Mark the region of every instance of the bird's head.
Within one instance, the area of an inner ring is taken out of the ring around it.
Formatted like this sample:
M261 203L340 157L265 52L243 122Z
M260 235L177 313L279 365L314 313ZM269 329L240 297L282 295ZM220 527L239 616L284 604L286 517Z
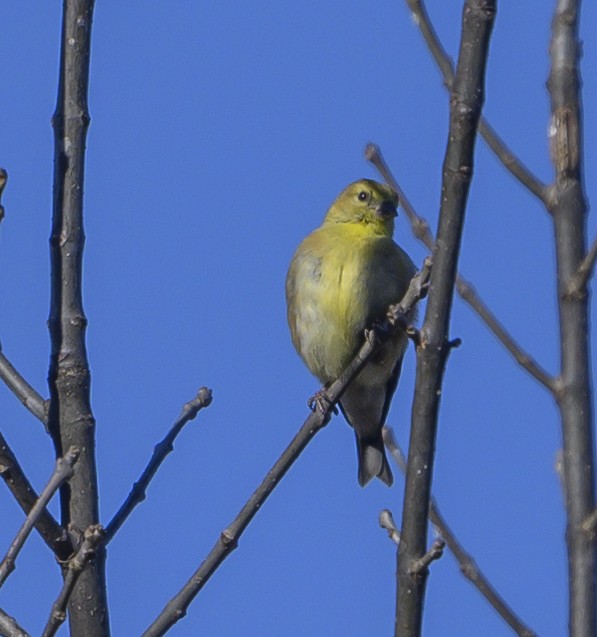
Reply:
M338 224L342 223L357 224L364 226L375 234L392 236L394 228L394 219L397 214L398 194L388 186L369 179L362 179L352 183L344 189L330 208L324 220L324 224Z

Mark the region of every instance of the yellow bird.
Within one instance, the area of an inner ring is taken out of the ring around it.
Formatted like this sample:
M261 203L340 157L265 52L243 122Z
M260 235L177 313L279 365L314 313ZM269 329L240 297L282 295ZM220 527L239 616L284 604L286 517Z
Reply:
M326 386L338 378L364 341L364 331L378 321L383 321L388 306L401 300L416 269L410 258L392 239L398 199L397 194L387 186L368 179L362 179L347 186L331 206L321 226L303 240L292 259L286 279L287 316L293 344L310 371ZM377 476L390 487L393 477L385 454L381 433L399 377L402 361L407 345L407 336L400 332L387 341L347 388L339 403L342 413L355 431L359 464L358 481L362 487Z

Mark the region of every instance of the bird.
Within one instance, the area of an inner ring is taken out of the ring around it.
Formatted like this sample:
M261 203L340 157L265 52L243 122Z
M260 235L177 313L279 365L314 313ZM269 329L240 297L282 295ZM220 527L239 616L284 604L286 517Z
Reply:
M416 270L410 256L393 241L394 221L397 214L398 196L390 187L370 179L361 179L348 185L331 205L321 225L301 242L290 262L285 285L288 322L293 345L311 373L326 387L339 377L363 343L365 331L384 321L389 304L396 304L402 299ZM382 431L398 380L408 340L405 331L399 331L388 339L347 387L338 404L346 420L355 431L358 460L358 482L363 487L376 477L390 487L394 481L384 449Z

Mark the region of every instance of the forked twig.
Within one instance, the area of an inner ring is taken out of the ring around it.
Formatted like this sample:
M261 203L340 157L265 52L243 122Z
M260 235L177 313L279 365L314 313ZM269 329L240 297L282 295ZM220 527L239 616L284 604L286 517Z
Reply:
M104 533L103 528L99 525L92 525L85 530L83 541L76 554L69 560L65 566L67 570L61 591L53 605L51 612L43 632L42 637L52 637L57 631L66 618L67 606L75 585L79 577L85 568L89 561L95 557L97 548L104 540Z
M457 561L464 576L469 580L519 637L537 637L535 633L525 624L500 595L479 568L475 560L463 547L441 513L439 506L435 498L431 498L429 509L429 519L436 528L439 534ZM385 445L402 473L406 474L406 460L391 428L384 426L383 431L383 437Z

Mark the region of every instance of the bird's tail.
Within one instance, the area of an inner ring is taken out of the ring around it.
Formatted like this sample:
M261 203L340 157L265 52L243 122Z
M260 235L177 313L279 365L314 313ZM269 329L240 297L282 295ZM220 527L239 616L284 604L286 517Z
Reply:
M381 434L375 439L363 439L356 436L357 443L358 463L358 479L359 483L363 488L376 476L388 486L393 485L393 476L386 456L382 437Z

